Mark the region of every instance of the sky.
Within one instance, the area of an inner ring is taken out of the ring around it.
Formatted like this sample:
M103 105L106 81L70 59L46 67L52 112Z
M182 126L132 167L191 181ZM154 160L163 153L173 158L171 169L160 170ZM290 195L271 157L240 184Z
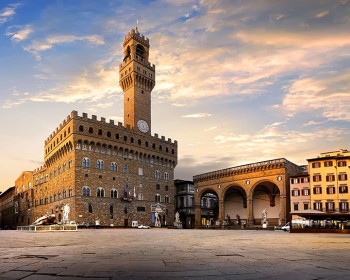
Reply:
M152 132L178 141L178 164L175 170L175 178L191 180L194 175L229 167L278 158L285 158L297 164L307 164L306 159L315 157L324 152L350 148L350 0L258 0L164 0L160 1L136 0L22 0L14 1L0 0L0 141L1 147L0 192L12 187L22 171L33 170L43 164L45 140L72 111L123 122L123 93L119 85L118 70L123 58L122 44L124 36L138 24L138 31L150 39L150 62L156 65L156 85L152 93Z

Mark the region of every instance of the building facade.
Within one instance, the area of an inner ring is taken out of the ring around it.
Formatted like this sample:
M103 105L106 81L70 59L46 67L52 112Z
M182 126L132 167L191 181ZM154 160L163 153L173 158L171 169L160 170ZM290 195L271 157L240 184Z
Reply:
M179 212L180 220L182 223L182 228L188 228L186 229L194 228L195 224L195 219L194 196L194 185L193 181L181 180L177 179L175 182L175 212Z
M340 150L338 151L321 153L319 157L310 159L308 159L308 164L310 176L311 200L312 209L330 213L336 212L345 213L349 213L349 205L350 197L349 193L350 173L350 152L346 150Z
M15 204L14 200L15 196L15 187L10 187L5 191L0 194L0 229L15 229L16 227L16 220L15 213L18 212L18 208L15 209Z
M120 85L124 92L124 124L102 118L98 119L94 114L90 117L84 112L81 116L74 110L45 141L44 150L44 165L31 172L24 172L15 182L15 200L19 206L18 225L27 225L46 214L55 214L57 222L63 222L64 206L69 205L69 220L84 225L119 226L131 226L133 220L141 224L154 225L156 210L162 225L172 224L174 220L174 169L177 163L177 142L165 137L151 134L151 92L155 84L155 66L149 63L149 40L133 29L123 39L124 59L120 66Z
M271 226L283 225L289 219L290 205L289 197L290 193L290 177L298 174L302 171L301 167L283 158L248 164L210 172L194 176L195 190L195 217L196 227L202 227L206 220L210 218L210 225L223 225L225 221L233 225L241 225L252 227L261 225L263 220L262 214L267 215L268 225ZM216 198L218 202L217 208L214 204L209 217L202 200L209 195Z

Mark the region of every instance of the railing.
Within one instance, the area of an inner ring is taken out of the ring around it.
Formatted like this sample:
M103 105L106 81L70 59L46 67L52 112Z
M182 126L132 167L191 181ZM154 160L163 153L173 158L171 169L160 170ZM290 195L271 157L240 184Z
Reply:
M37 226L31 225L29 226L18 226L17 229L19 231L35 231L33 232L40 231L77 231L77 225L39 225Z

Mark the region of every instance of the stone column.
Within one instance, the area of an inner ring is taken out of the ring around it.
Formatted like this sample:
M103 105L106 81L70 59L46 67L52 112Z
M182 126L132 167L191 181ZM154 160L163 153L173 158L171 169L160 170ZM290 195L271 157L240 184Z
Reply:
M286 201L286 195L282 194L281 196L280 194L280 213L279 217L281 225L284 225L286 223L287 219L286 206L287 208Z
M247 198L247 202L248 222L247 220L248 226L253 226L254 224L254 219L253 202L253 198L254 197L250 196L248 197Z
M223 221L225 220L224 202L224 200L220 200L218 201L219 203L219 213L218 217L220 221L221 225L223 225Z
M201 205L200 203L196 203L195 206L195 227L200 227L201 225Z

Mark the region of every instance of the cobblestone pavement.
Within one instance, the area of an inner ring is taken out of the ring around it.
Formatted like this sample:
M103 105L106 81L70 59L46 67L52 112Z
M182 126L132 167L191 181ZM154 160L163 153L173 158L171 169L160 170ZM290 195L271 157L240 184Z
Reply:
M65 280L76 279L211 279L345 279L350 279L350 236L334 234L292 234L280 231L202 230L140 229L84 229L77 232L34 232L0 231L0 279L50 280L57 279Z

